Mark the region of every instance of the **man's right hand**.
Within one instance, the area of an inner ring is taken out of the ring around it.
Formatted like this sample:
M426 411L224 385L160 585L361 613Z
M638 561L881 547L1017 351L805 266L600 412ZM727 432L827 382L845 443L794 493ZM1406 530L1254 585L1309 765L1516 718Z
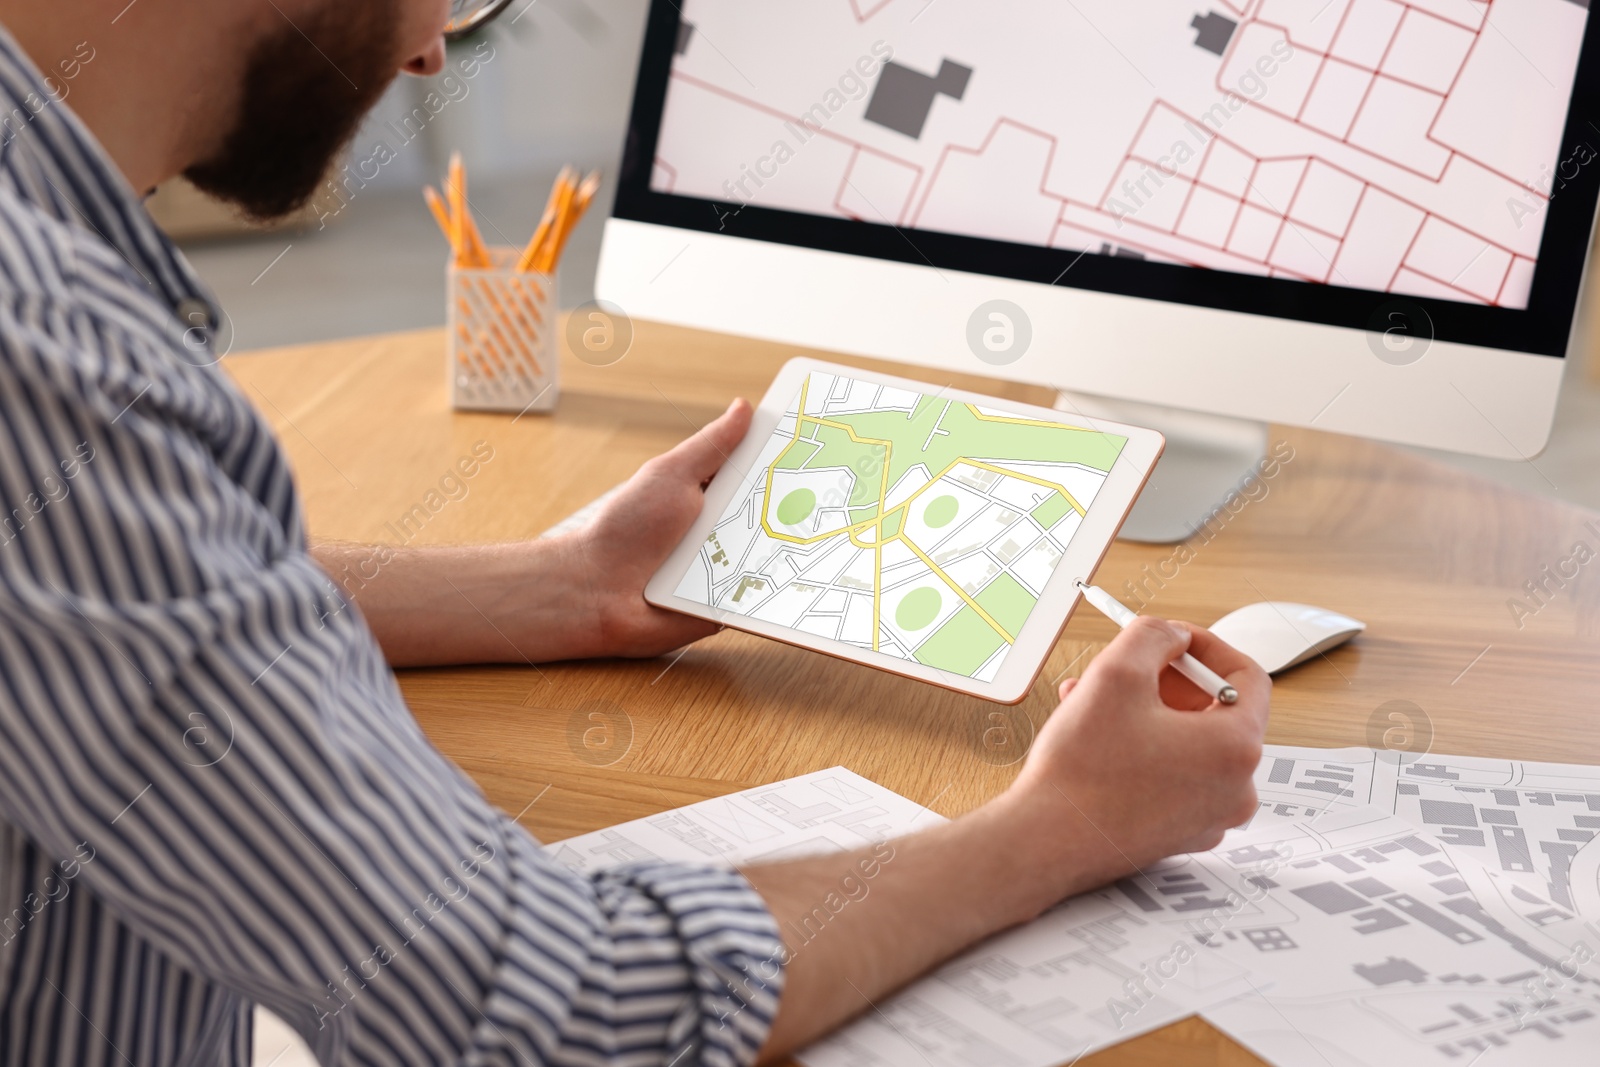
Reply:
M1103 885L1169 855L1215 847L1226 829L1248 820L1257 808L1253 781L1268 715L1270 680L1256 664L1204 630L1142 617L1106 648L1079 679L1061 686L1062 702L1041 731L1018 779L1002 796L961 818L868 850L747 868L744 872L776 917L791 954L778 1017L760 1058L768 1062L810 1041L937 963L995 931L1031 918L1068 896ZM1227 679L1240 693L1235 705L1220 705L1169 667L1186 650Z
M1037 837L1041 872L1054 881L1057 898L1112 880L1169 855L1215 848L1226 829L1248 822L1258 805L1252 776L1260 760L1272 682L1257 664L1204 629L1141 616L1092 661L1081 679L1070 679L1060 687L1062 702L1040 732L1023 770L1000 804L1031 825ZM1240 695L1234 705L1221 705L1169 666L1186 650L1230 682Z

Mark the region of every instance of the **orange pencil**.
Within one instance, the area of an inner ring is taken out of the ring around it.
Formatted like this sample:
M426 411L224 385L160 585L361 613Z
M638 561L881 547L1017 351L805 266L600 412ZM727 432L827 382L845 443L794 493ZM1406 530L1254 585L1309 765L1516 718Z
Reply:
M576 186L570 181L563 186L560 199L557 206L555 222L542 245L536 260L535 269L538 273L551 274L555 270L555 250L561 234L565 231L576 194Z
M601 183L601 174L597 169L586 176L579 188L579 195L582 205L586 208L598 191Z
M565 220L576 191L574 180L577 176L569 170L568 175L561 183L556 193L555 209L550 228L545 233L534 258L534 271L541 273L549 273L548 262L551 249L560 231L565 224Z
M467 206L466 176L460 153L456 152L451 156L447 181L447 191L458 238L458 265L468 267L488 267L489 261L476 227Z
M571 167L563 167L551 189L541 221L529 243L517 262L517 270L527 271L533 269L545 242L548 238L557 220L557 209L563 190L570 181Z
M468 250L471 261L471 266L478 268L487 268L492 266L492 261L480 232L469 209L464 215L463 220Z
M448 165L444 192L447 199L452 226L452 237L457 253L457 266L464 265L464 231L462 217L462 207L461 184L459 180L461 165L459 154L453 154Z
M550 243L545 265L545 273L554 273L565 245L597 192L600 184L599 172L592 172L574 192L573 197L562 217L561 224Z
M454 244L454 223L450 215L449 210L436 190L431 186L426 186L423 191L425 200L436 221L447 240L451 242L452 253L459 257L459 251Z

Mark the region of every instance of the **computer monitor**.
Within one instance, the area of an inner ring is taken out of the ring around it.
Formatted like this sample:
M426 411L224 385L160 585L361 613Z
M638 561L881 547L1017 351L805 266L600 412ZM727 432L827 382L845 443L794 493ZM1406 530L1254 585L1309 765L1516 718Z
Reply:
M1533 457L1547 442L1582 285L1600 181L1600 75L1595 23L1580 0L888 0L654 0L649 16L614 215L606 224L597 294L627 314L831 350L1057 386L1069 406L1107 397L1239 420L1272 421L1510 459Z

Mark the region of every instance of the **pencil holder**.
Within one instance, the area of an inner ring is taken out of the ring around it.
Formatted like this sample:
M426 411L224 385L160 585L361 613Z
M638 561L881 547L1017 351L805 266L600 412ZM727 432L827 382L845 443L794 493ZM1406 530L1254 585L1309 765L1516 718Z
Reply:
M448 269L448 370L452 405L455 409L526 412L553 410L558 398L559 337L556 330L556 281L553 275L517 270L515 264L520 251L508 248L490 248L490 268L461 267L452 262Z

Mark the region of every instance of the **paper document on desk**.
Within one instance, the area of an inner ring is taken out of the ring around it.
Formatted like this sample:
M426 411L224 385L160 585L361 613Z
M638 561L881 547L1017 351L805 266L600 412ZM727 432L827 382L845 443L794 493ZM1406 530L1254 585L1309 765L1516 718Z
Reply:
M902 992L878 1003L868 1014L797 1056L812 1067L1051 1067L1194 1014L1199 1009L1250 990L1249 973L1222 958L1205 958L1179 934L1151 921L1129 902L1085 896L1066 902L1034 922L983 943ZM843 768L834 768L677 809L547 846L555 859L580 872L654 859L725 864L777 861L855 848L914 832L943 821L941 816ZM784 931L791 942L828 934L821 930Z
M1253 978L1246 968L1197 946L1187 931L1163 928L1126 900L1085 894L1071 899L1032 922L980 944L899 993L876 1004L860 1018L795 1057L813 1067L1055 1067L1196 1014L1201 1009L1250 992Z
M1523 916L1572 946L1585 936L1580 919L1600 923L1600 767L1429 754L1425 756L1361 749L1322 750L1268 745L1255 777L1261 808L1248 828L1313 819L1328 810L1369 806L1402 819L1466 859L1475 861L1513 889L1509 899ZM1551 919L1550 906L1568 914L1568 920Z
M1418 826L1516 884L1586 918L1600 922L1600 818L1600 768L1510 760L1429 755L1397 763L1387 754L1381 766L1377 805Z
M1373 803L1379 775L1379 753L1367 748L1319 749L1267 745L1255 776L1255 783L1260 803L1258 814L1248 826L1252 829L1273 823L1294 822L1317 817L1332 808L1352 808Z
M1385 1067L1396 1062L1455 1064L1593 1064L1600 1048L1600 912L1577 911L1600 894L1591 810L1600 815L1600 769L1437 756L1414 759L1368 749L1325 750L1268 746L1256 776L1261 803L1257 816L1212 852L1171 858L975 947L798 1056L812 1067L1050 1067L1197 1013L1279 1067ZM563 862L582 870L650 858L730 863L782 859L863 845L922 829L940 816L838 767L651 817L550 847Z
M1600 973L1595 968L1594 938L1577 951L1525 917L1515 886L1392 815L1364 807L1336 809L1301 823L1277 823L1233 834L1213 853L1176 859L1149 872L1154 879L1179 874L1237 890L1241 879L1255 889L1255 904L1203 939L1211 949L1271 983L1249 997L1202 1011L1203 1017L1278 1067L1388 1067L1393 1064L1538 1064L1545 1067L1593 1065L1600 1053ZM1544 903L1544 914L1553 920L1560 911Z
M854 849L907 834L947 820L940 815L840 766L690 805L549 845L545 849L559 862L581 873L649 859L724 865L773 862Z

